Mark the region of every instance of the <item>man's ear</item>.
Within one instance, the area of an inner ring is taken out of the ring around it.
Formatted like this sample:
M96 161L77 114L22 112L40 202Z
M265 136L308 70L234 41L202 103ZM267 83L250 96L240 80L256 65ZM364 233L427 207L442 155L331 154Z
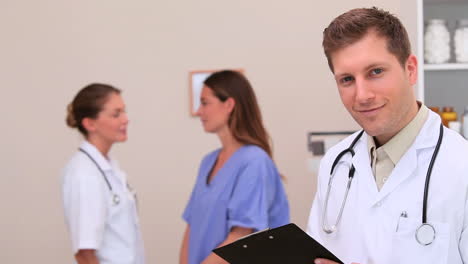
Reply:
M415 55L411 54L408 58L406 64L406 70L408 75L408 79L409 79L411 85L415 85L417 81L418 77L418 63L417 59Z
M95 131L96 127L95 126L95 120L88 117L82 119L82 126L87 130L85 131L91 132Z

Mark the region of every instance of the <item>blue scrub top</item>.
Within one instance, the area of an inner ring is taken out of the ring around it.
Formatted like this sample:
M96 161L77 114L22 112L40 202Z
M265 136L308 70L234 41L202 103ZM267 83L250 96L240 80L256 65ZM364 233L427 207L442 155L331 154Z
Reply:
M245 145L237 150L226 162L211 181L207 184L209 174L217 159L220 149L208 154L202 161L196 183L187 206L183 214L183 218L190 226L188 264L199 264L218 246L225 240L232 227L239 227L252 228L256 231L265 229L278 227L289 223L289 206L283 185L277 169L274 163L265 151L257 146L251 145Z

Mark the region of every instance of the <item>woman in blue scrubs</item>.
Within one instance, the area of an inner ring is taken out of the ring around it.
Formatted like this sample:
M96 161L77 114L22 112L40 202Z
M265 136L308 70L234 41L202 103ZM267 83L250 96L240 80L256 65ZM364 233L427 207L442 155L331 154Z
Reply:
M187 222L187 226L180 251L180 264L210 264L227 263L212 252L213 249L233 242L239 238L259 230L281 226L289 223L289 206L280 175L272 159L272 153L268 135L263 125L261 115L254 92L248 80L238 72L226 70L214 73L205 80L201 95L201 105L197 113L201 120L205 131L211 133L216 133L221 142L221 148L209 153L202 161L199 169L198 176L189 201L183 214L183 219Z

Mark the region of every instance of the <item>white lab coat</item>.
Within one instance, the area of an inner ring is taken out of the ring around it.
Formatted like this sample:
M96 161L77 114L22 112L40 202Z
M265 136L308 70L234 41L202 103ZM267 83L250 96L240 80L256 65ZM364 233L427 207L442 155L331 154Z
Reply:
M104 172L112 187L112 191L120 197L120 202L116 206L113 202L112 194L103 176L97 167L87 155L79 151L70 160L63 171L63 202L66 221L72 241L73 254L77 253L81 249L94 249L101 264L144 264L143 244L140 232L134 193L127 188L127 180L124 172L120 170L115 160L108 160L91 144L85 141L80 147L90 154Z
M416 229L421 225L424 187L427 170L439 136L440 117L431 111L420 133L413 144L397 164L382 189L378 191L370 165L371 163L367 149L367 136L365 132L354 148L356 153L352 159L348 154L342 158L354 164L356 171L338 230L331 234L326 234L322 229L322 216L331 166L338 153L349 147L357 133L347 138L329 150L321 162L318 178L318 187L309 218L307 232L346 263L356 262L364 264L403 264L407 263L442 264L446 263L455 264L468 263L468 142L452 130L444 128L444 135L441 147L433 168L428 196L427 221L436 228L436 237L433 243L427 246L420 245L415 238ZM329 225L334 224L342 203L348 178L348 167L340 166L335 177L329 200L327 217ZM407 212L407 218L401 217L402 212Z

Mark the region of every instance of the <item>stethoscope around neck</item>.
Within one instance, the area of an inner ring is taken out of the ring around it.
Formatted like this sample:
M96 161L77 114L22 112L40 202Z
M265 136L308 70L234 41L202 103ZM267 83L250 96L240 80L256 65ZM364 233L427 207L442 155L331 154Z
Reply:
M114 206L120 204L120 196L113 191L112 186L109 181L107 177L102 169L98 164L96 161L88 152L81 148L78 149L90 158L89 159L96 165L96 166L101 173L108 187L108 188L112 195L112 202Z
M352 142L348 148L340 152L335 159L332 165L326 194L322 219L322 228L325 233L330 234L336 232L340 223L349 192L355 172L355 166L351 163L348 173L348 180L346 189L339 213L334 224L330 226L327 220L328 202L334 176L335 168L341 160L344 155L350 154L353 158L355 154L354 147L363 134L364 130L362 130ZM436 232L434 226L427 222L427 203L429 187L430 177L432 173L433 166L439 151L443 137L443 126L441 123L438 140L429 165L426 175L423 198L422 219L422 224L417 229L415 233L415 237L418 243L425 246L430 244L435 240Z

